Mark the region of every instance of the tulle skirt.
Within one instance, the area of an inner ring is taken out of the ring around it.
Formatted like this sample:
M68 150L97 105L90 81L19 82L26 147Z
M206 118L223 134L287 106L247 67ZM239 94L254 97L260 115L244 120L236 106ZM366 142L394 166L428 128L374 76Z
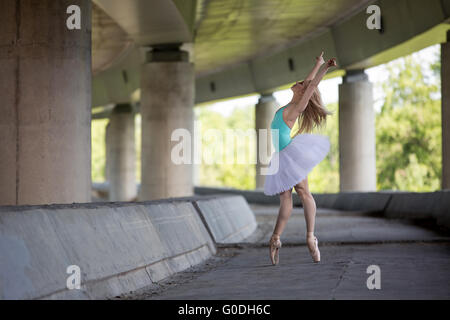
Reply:
M287 146L280 151L273 154L268 167L267 175L265 175L264 192L265 195L275 195L287 190L291 190L294 186L306 178L310 171L319 163L323 160L329 151L330 147L330 143L328 137L322 135L305 133L296 135Z

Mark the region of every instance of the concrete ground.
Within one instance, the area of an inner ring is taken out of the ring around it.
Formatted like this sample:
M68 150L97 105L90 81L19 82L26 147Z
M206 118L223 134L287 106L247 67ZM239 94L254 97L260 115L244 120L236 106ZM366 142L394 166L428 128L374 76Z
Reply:
M341 212L333 210L318 209L316 224L316 235L319 239L322 261L317 264L313 263L304 240L306 233L302 208L295 208L281 239L283 243L280 253L280 265L271 266L267 244L275 223L278 207L252 205L259 226L256 232L243 243L231 245L220 245L216 256L202 264L172 277L151 288L116 298L125 299L180 299L184 300L199 299L397 299L450 299L450 239L449 235L426 226L403 220L390 220L362 212ZM371 275L366 272L370 264L380 267L380 289L368 290L367 280Z

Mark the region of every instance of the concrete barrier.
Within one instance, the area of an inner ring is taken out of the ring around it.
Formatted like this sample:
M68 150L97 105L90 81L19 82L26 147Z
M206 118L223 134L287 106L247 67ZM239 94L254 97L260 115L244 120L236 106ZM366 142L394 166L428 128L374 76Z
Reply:
M200 195L228 194L239 195L243 196L248 203L253 203L275 205L279 205L280 200L278 195L270 196L265 195L262 190L245 190L230 188L208 187L202 187L196 186L194 189L195 194ZM301 201L297 194L293 190L293 205L298 206L302 205Z
M450 189L448 190L441 190L434 192L411 192L392 190L387 190L375 192L353 192L331 193L313 193L316 204L318 208L327 208L347 211L348 210L357 210L381 213L388 218L415 219L434 219L438 225L450 230ZM197 194L213 194L217 193L232 194L242 194L249 203L276 205L280 204L277 196L269 197L264 195L262 191L258 190L253 191L223 188L196 187L195 190ZM297 196L293 196L294 206L301 206L301 202Z
M342 192L338 194L338 195L333 206L334 209L343 210L361 210L373 212L383 212L387 205L390 199L391 195L390 193L374 192Z
M206 187L194 186L194 192L196 196L205 196L228 195L239 195L243 196L248 203L253 203L273 205L279 205L280 200L278 195L270 196L265 195L262 190L244 190L232 188L218 187ZM98 202L98 199L104 200L108 200L109 188L109 181L99 183L97 182L92 183L92 198ZM298 196L294 190L293 193L293 206L302 206L301 200ZM140 189L140 184L136 184L139 191ZM324 194L327 195L327 199L329 194Z
M439 191L435 192L397 192L391 194L391 199L384 213L386 217L393 218L427 219L432 217L436 207L439 203L442 192Z
M322 193L324 194L317 193L313 193L313 196L315 200L316 204L317 207L324 208L334 208L337 199L339 194L337 193Z
M359 210L383 213L386 217L390 218L435 219L438 225L445 227L450 229L450 206L449 202L450 194L450 190L440 190L433 193L411 192L392 190L374 192L354 192L332 193L313 193L317 207L344 210ZM230 188L222 188L200 187L196 186L194 190L197 195L232 194L241 195L250 203L274 205L279 205L279 196L273 196L270 197L263 194L262 190L242 190ZM301 201L294 191L293 198L294 206L302 206Z
M211 235L216 243L227 243L240 242L252 234L255 230L257 226L256 220L254 215L243 196L237 195L231 195L218 198L205 199L201 199L194 201L194 204L198 209Z
M110 203L34 206L0 207L0 299L94 299L114 296L151 285L173 274L201 262L215 254L216 248L196 209L190 200L171 200L140 203ZM81 273L81 289L69 290L66 285L68 277L67 268L72 265L79 266ZM223 205L230 204L224 200Z
M432 215L434 219L436 219L438 225L444 227L448 229L450 229L450 189L446 189L439 192L439 197L436 204L433 209Z

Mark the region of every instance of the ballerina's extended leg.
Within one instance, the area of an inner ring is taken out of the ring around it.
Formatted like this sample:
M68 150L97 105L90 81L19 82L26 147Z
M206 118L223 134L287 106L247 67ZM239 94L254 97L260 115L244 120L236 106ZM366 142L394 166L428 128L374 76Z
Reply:
M293 205L292 200L292 190L284 192L280 194L280 207L274 231L269 243L270 249L270 256L271 260L274 265L278 264L279 260L279 252L281 245L280 237L283 232L287 222L292 212Z
M316 208L316 204L314 199L312 195L309 190L308 181L306 177L305 179L298 184L294 187L297 193L301 199L303 206L306 224L307 233L306 242L308 246L309 250L314 262L320 262L320 252L318 248L318 241L314 234L315 224Z

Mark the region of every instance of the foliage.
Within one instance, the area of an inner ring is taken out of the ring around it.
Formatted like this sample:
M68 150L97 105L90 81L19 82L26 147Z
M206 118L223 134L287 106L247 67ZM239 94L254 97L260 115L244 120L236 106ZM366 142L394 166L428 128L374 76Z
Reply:
M440 100L431 98L440 94L440 85L436 73L439 67L438 63L423 65L417 57L409 56L397 61L385 65L390 77L381 85L386 97L380 113L376 116L377 184L377 189L385 189L415 191L431 191L439 189L442 169L441 162L441 107ZM433 74L426 78L424 70L432 70Z
M91 123L91 156L92 160L91 169L91 176L93 182L101 182L105 181L105 165L106 159L105 136L106 126L108 122L108 119L101 119L97 120L93 120Z
M200 137L202 137L202 151L203 157L198 179L198 184L204 186L217 186L230 187L242 189L255 189L255 167L253 163L256 158L256 136L252 135L234 138L226 130L238 130L254 132L254 105L242 108L235 108L231 115L226 117L221 114L202 107L196 108L197 123L200 124ZM208 134L212 130L216 130L221 134L223 139L220 141L210 138ZM214 161L208 161L204 154L215 154ZM234 160L229 162L227 159Z

